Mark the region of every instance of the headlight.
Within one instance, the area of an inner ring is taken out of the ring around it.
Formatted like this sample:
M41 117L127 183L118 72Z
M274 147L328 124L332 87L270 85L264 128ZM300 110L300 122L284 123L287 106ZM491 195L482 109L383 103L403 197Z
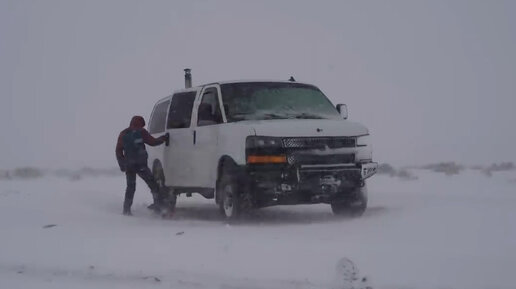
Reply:
M246 140L246 147L249 148L280 148L282 147L282 143L281 138L272 137L254 136L248 136Z
M371 144L370 135L363 135L365 136L361 136L357 137L357 143L356 141L357 147L361 147L368 146Z
M252 164L282 163L286 163L287 161L286 155L282 145L282 141L281 138L274 137L254 136L249 136L246 140L246 155L247 163Z

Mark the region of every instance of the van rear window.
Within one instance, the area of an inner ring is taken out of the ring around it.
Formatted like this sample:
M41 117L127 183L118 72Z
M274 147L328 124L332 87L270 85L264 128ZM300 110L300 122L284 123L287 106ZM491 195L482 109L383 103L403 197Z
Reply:
M165 128L165 123L168 107L170 103L170 100L168 100L157 104L153 112L149 128L149 132L152 134L164 132Z

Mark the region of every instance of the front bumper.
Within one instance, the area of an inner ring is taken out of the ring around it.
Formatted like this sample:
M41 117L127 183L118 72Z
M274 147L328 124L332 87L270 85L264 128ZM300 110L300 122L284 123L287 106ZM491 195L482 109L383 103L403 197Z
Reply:
M375 174L377 170L378 164L373 162L368 163L329 165L274 166L250 166L246 168L249 189L259 207L274 205L289 204L330 203L338 199L353 198L356 191L365 185L365 180Z
M378 168L378 164L373 162L369 162L371 163L365 163L361 165L361 171L362 179L364 179L364 180L376 174Z

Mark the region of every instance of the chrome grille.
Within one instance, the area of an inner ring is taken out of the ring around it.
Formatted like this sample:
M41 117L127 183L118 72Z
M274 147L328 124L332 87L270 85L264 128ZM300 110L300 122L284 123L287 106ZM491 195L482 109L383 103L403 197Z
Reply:
M283 138L283 146L288 149L308 149L306 150L315 149L323 149L328 148L332 149L343 148L351 148L356 146L356 139L353 137L322 137L318 138L308 137L298 137L294 138Z
M284 149L287 153L287 160L289 164L294 165L334 164L346 164L355 162L355 153L327 153L323 153L323 151L346 148L354 148L356 145L356 138L352 137L292 137L282 139ZM321 150L321 153L316 152Z
M332 154L324 155L301 153L292 153L287 155L287 160L289 164L294 165L306 165L329 164L343 164L354 163L355 159L355 155L350 153L351 154Z

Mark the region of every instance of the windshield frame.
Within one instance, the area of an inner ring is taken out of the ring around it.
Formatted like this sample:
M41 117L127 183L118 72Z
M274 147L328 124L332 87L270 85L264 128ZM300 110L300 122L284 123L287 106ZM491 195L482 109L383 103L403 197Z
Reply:
M287 119L340 119L340 115L335 106L319 88L313 85L309 84L294 82L255 81L250 81L246 82L240 82L222 83L220 84L221 94L221 103L224 108L224 114L228 123L233 122L256 120ZM236 87L241 87L244 86L254 86L261 87L259 86L274 88L301 88L313 90L322 96L321 104L326 105L327 103L328 114L321 115L321 114L306 112L300 112L295 114L289 115L284 114L280 115L272 111L265 111L261 114L241 114L241 118L235 116L240 114L231 114L231 110L227 111L229 107L226 103L227 98L230 94L228 89L233 89ZM244 117L246 115L252 115L251 119Z

